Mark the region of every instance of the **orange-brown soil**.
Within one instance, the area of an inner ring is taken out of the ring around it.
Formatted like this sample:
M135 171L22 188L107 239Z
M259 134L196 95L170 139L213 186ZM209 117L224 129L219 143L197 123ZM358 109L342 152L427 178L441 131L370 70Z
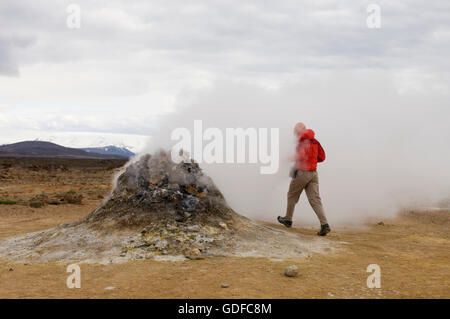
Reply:
M169 262L146 260L104 265L98 264L81 264L81 288L68 289L66 285L67 264L55 262L26 264L0 260L0 298L7 298L440 298L450 298L450 238L448 232L450 224L450 211L415 212L404 213L391 220L384 220L384 226L373 223L361 226L360 230L336 229L327 237L334 242L347 242L340 251L327 254L314 254L307 258L296 258L279 261L266 258L241 258L217 257L191 261ZM109 190L113 174L122 163L97 160L82 163L78 160L47 160L45 165L41 159L0 159L0 240L53 227L59 224L76 220L90 213L102 200ZM26 205L32 197L42 194L55 198L70 190L83 195L82 205L67 204L47 205L40 208L32 208ZM381 268L381 289L369 289L366 284L367 276L366 268L370 264L378 264ZM284 267L296 264L299 269L299 276L295 278L284 277ZM304 228L294 228L290 231L315 237L315 230ZM222 283L230 284L229 288L221 288ZM107 286L115 289L105 290Z

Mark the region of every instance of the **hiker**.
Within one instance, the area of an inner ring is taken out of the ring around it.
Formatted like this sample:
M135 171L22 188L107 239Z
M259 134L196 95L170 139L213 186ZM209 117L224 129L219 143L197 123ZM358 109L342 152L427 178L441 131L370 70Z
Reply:
M304 188L309 202L320 221L321 225L321 229L317 234L323 237L331 231L326 218L319 193L319 183L317 170L317 163L325 160L325 153L319 142L314 138L315 134L313 130L309 129L302 123L297 123L294 129L294 133L298 139L296 150L295 165L291 170L290 177L292 178L287 196L287 207L285 217L278 216L278 221L287 227L292 227L292 218L295 206Z

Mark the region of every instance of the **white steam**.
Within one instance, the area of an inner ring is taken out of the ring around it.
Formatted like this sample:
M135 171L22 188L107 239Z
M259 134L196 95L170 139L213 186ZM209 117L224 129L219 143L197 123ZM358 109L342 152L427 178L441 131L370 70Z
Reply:
M258 219L273 220L278 215L284 215L289 178L288 173L292 163L288 160L295 147L292 131L295 123L301 121L314 130L326 153L327 159L318 166L321 197L330 223L337 224L362 221L371 216L384 217L393 215L401 206L429 205L450 195L450 162L449 95L441 92L404 91L400 94L393 80L383 73L363 72L313 77L303 81L284 85L276 89L269 89L249 84L218 81L212 87L196 92L180 95L178 110L162 121L144 152L152 152L159 148L170 149L176 142L169 139L173 129L183 127L192 129L194 120L203 120L204 129L209 127L226 128L280 128L280 168L277 174L261 176L259 169L262 164L201 164L224 194L231 207L241 214ZM294 213L294 222L318 223L314 214L303 193Z

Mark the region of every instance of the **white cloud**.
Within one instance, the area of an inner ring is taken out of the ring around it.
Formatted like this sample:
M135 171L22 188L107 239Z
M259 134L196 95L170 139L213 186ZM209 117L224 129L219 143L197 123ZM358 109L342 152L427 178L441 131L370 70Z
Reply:
M10 108L10 106L2 104L0 104L0 112L5 112L9 110Z
M371 30L366 27L366 7L371 1L278 1L265 1L253 0L236 3L218 0L210 1L154 0L150 1L92 0L76 1L81 8L82 20L80 29L71 30L66 27L66 3L46 0L0 2L0 104L12 105L17 112L6 119L11 127L29 125L38 129L105 131L109 132L126 131L142 135L149 122L173 110L178 99L200 88L210 87L219 78L275 89L290 83L316 77L326 80L330 72L341 71L355 72L369 70L382 71L396 79L397 90L404 92L411 91L449 93L450 67L447 60L450 55L450 42L446 41L450 32L450 2L444 0L425 3L421 1L379 1L382 11L382 29ZM41 116L43 110L59 114L53 117Z
M126 134L126 133L142 135L150 135L153 133L158 117L152 116L146 116L145 114L128 112L124 110L115 112L118 108L104 108L103 110L91 111L62 112L48 111L35 109L23 111L23 110L12 111L4 114L0 118L0 128L12 130L38 130L49 131L86 132L105 132ZM102 118L99 113L107 114Z

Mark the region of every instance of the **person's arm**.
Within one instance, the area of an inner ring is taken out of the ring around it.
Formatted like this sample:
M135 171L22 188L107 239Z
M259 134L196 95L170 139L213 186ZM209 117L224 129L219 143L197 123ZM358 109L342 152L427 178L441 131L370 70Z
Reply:
M318 162L322 162L324 161L326 157L325 152L320 143L317 140L318 146Z

